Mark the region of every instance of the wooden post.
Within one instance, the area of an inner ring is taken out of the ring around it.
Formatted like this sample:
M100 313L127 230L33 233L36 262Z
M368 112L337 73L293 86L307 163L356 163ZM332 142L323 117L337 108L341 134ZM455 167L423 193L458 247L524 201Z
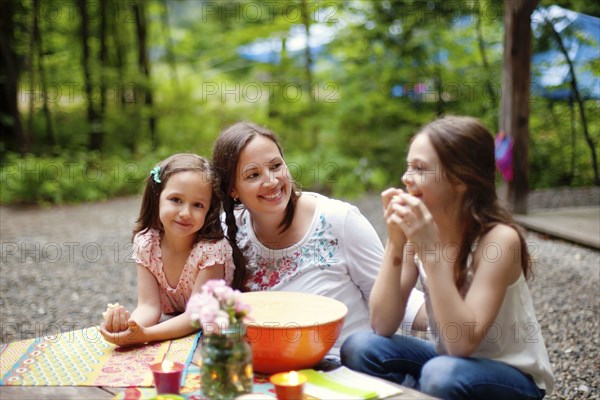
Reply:
M531 15L539 0L504 0L504 54L501 103L499 122L499 127L513 138L513 179L508 184L506 192L506 198L513 212L523 214L527 212L527 196L529 189L528 160L530 97L531 37Z

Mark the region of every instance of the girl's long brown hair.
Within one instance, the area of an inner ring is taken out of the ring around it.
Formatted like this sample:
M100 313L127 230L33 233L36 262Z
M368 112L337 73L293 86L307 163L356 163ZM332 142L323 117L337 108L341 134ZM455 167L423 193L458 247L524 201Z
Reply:
M486 233L498 224L505 224L516 230L519 237L520 249L514 249L520 252L521 265L526 279L532 277L531 263L523 231L515 222L510 213L500 202L497 195L495 185L495 178L496 174L494 142L493 136L480 121L472 117L456 116L447 116L436 120L424 126L417 135L423 134L427 136L432 144L439 158L448 179L454 182L461 182L466 185L467 189L464 195L461 213L461 220L463 224L462 246L460 248L455 269L456 273L456 283L459 288L464 284L467 272L467 260L471 250L470 246L476 239Z
M233 254L236 265L236 270L233 284L242 286L245 276L245 268L247 261L237 244L236 240L238 229L235 218L234 211L235 207L242 205L239 199L235 199L230 195L236 182L237 167L241 152L253 138L259 135L265 137L274 142L283 158L283 152L277 136L270 130L250 122L238 122L222 132L217 139L214 146L212 162L213 168L219 179L220 185L220 190L227 229L227 237L233 249ZM290 200L286 207L286 211L280 226L282 232L289 228L293 222L294 214L299 195L296 187L293 184Z

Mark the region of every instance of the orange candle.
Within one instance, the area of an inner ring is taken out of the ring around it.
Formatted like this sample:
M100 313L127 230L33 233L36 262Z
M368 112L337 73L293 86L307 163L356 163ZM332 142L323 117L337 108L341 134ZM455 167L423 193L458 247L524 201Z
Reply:
M151 365L151 369L153 373L157 394L180 394L180 384L182 373L184 369L184 365L182 363L165 360L164 362Z
M289 371L291 372L286 372L275 374L270 377L270 382L274 384L275 388L276 396L278 400L301 400L303 397L303 387L307 380L306 376L295 371Z

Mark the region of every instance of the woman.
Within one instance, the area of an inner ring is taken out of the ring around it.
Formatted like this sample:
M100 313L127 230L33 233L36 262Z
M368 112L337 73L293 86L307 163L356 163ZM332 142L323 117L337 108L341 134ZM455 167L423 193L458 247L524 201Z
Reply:
M369 328L369 311L367 302L383 256L383 247L374 229L353 205L314 193L300 193L290 178L281 147L275 134L269 130L249 122L240 122L228 128L218 138L213 149L213 167L219 178L228 237L231 243L238 268L240 259L247 261L243 286L247 291L272 290L296 291L326 296L343 302L349 309L340 337L329 354L338 358L340 345L349 333ZM421 291L414 290L410 298L402 326L407 330L427 326Z

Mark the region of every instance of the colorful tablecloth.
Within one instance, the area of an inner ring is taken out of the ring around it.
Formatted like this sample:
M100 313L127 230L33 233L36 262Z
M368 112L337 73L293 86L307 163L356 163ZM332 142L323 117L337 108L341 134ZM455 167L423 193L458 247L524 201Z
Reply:
M63 386L152 387L153 377L149 367L153 363L161 362L165 359L181 362L188 366L201 333L179 339L150 344L142 346L122 348L106 342L98 331L98 326L85 329L67 332L59 335L26 340L0 345L0 385Z

